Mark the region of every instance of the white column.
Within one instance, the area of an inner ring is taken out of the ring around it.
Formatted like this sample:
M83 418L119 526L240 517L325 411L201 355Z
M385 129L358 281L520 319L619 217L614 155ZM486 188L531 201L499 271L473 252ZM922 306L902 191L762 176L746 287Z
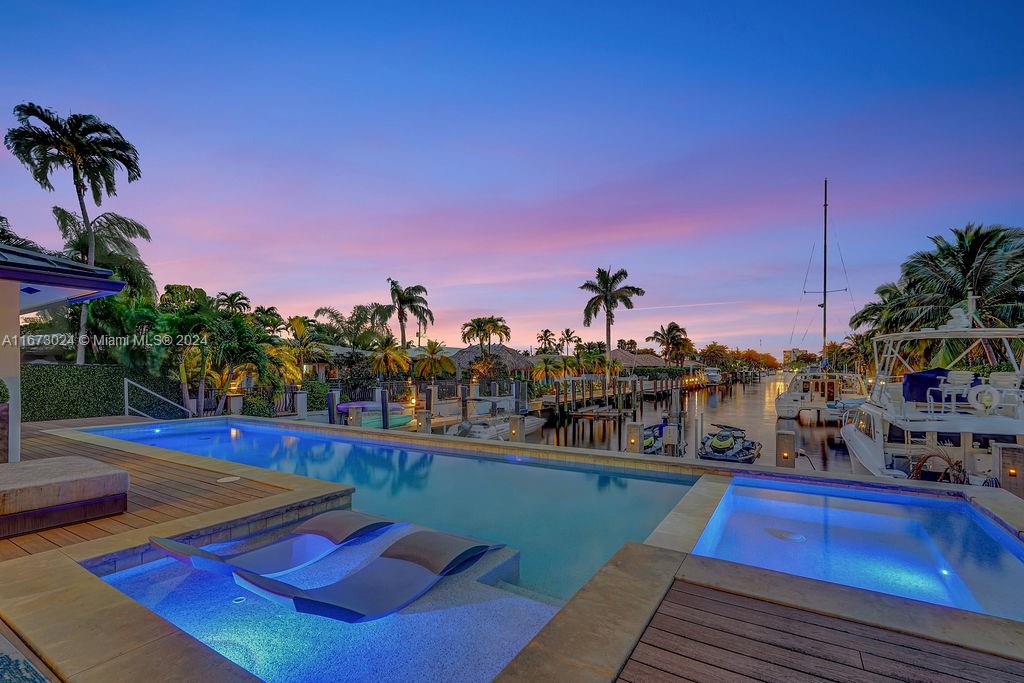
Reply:
M20 286L18 281L0 281L0 338L5 338L9 343L0 343L0 377L6 385L9 396L8 455L8 462L20 462L21 426L20 356L20 348L17 342L20 334Z
M307 404L308 392L304 391L297 391L295 394L295 399L296 419L303 420L307 419L308 415Z

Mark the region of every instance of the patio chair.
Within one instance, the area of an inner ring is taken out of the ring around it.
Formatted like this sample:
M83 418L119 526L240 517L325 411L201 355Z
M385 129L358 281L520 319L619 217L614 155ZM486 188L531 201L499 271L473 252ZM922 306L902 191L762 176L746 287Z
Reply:
M198 569L229 576L236 569L267 576L280 576L307 566L346 545L357 542L382 529L393 526L395 522L368 514L347 510L333 510L313 517L299 525L287 536L269 545L247 552L228 555L221 555L170 539L150 536L150 543L178 561Z
M359 623L375 620L391 614L416 601L444 578L468 568L488 552L502 547L436 531L424 530L411 533L397 540L374 560L338 581L321 587L305 590L291 584L244 571L234 572L237 584L272 601L292 607L295 611L323 616L350 623Z

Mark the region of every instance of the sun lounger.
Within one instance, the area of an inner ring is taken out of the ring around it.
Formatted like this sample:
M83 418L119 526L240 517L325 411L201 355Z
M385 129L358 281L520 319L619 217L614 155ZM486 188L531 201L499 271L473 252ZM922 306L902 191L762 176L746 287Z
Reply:
M37 531L57 526L76 523L125 512L130 479L127 471L90 458L75 456L62 456L12 463L0 464L0 538Z
M197 569L228 575L239 569L261 575L278 576L307 566L345 545L386 527L393 525L392 521L364 513L347 510L334 510L316 516L297 526L290 535L274 543L258 549L232 555L220 555L170 539L155 537L150 538L151 544L176 559Z
M466 569L489 551L503 547L435 531L424 530L411 533L399 539L376 558L360 569L336 582L319 588L304 590L290 584L243 571L235 572L235 583L270 600L293 607L295 611L323 616L351 623L371 621L391 614L414 602L445 577Z

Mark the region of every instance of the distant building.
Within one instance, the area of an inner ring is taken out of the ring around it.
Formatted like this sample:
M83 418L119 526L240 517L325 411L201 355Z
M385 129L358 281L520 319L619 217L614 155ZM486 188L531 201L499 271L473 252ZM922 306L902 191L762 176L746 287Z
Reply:
M796 361L801 355L813 355L812 352L805 349L793 348L791 349L783 349L783 365L788 365Z

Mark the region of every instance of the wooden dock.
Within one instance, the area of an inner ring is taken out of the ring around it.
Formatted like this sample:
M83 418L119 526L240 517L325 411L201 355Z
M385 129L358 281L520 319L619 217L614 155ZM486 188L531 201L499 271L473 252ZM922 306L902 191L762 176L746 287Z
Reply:
M692 584L676 579L620 673L619 680L633 683L667 681L773 682L778 681L843 681L847 682L898 681L944 682L971 681L978 683L1024 681L1024 663L960 647Z
M282 492L278 487L244 478L231 482L217 482L223 476L214 472L84 443L46 433L47 430L130 422L137 418L117 416L113 417L24 424L22 428L22 460L71 455L88 457L120 467L128 471L131 479L126 513L22 535L0 540L0 561L50 550L216 509Z

